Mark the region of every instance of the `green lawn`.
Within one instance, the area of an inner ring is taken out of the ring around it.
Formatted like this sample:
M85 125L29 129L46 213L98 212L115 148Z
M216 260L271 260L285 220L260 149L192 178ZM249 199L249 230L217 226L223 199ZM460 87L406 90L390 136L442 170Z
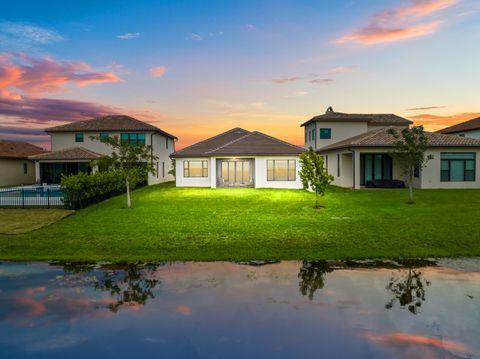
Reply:
M0 235L0 259L9 260L156 260L237 260L260 259L320 259L386 257L465 256L480 255L480 190L424 190L415 192L417 205L405 205L407 194L405 190L353 190L332 188L321 201L325 208L313 210L314 194L299 190L175 188L171 183L141 189L133 193L133 209L124 208L125 196L120 196L80 211L53 224L25 234L11 235ZM38 216L37 212L25 210L25 217L19 219L29 221Z
M38 209L31 209L27 210L19 209L0 209L0 234L8 234L6 235L25 233L41 228L56 222L65 217L73 213L73 211L61 209L52 209L48 210Z

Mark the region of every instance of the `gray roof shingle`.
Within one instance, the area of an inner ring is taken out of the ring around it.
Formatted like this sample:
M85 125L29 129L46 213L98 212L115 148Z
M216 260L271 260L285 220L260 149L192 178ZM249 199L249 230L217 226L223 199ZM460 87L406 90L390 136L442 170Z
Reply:
M303 148L267 135L257 131L252 132L239 128L235 128L175 152L171 156L172 158L189 157L237 156L272 155L298 155L306 151Z
M46 133L57 132L88 132L111 131L152 131L160 133L172 139L177 139L176 137L154 126L126 115L110 115L87 120L74 122L46 129Z
M373 130L367 132L332 144L321 148L316 152L322 152L339 149L353 147L392 147L397 140L392 135L387 132L391 129L399 130L394 127L387 127ZM442 134L430 132L425 132L427 137L429 146L434 147L480 147L480 140L469 138Z

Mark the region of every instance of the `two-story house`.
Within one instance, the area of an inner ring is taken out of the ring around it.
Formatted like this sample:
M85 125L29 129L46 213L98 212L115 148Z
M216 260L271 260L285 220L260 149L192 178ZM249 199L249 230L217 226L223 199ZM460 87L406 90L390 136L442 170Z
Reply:
M462 137L468 137L473 138L480 139L480 117L479 117L460 123L459 123L437 131L439 133L452 135L456 135Z
M320 154L324 156L325 164L328 171L334 178L333 184L344 187L359 188L365 186L375 185L381 182L387 183L392 180L406 180L401 164L390 155L396 139L389 132L390 128L398 132L410 126L412 122L404 118L391 114L349 114L336 112L329 106L326 113L312 118L301 125L305 131L305 148L312 147ZM433 155L433 159L428 162L426 168L415 170L414 186L418 188L480 188L480 179L477 175L480 170L480 164L476 160L480 152L480 140L457 136L453 136L437 133L426 132L429 145L428 154Z
M131 117L123 115L111 115L88 120L70 123L50 128L45 131L51 136L51 152L28 157L35 161L36 173L36 183L60 184L61 175L76 174L80 172L91 172L90 162L112 153L112 147L102 142L102 138L111 137L116 137L123 141L132 144L151 146L153 155L157 157L155 163L156 173L148 175L148 185L174 180L173 176L168 173L171 169L171 161L169 157L175 150L176 137L154 126Z

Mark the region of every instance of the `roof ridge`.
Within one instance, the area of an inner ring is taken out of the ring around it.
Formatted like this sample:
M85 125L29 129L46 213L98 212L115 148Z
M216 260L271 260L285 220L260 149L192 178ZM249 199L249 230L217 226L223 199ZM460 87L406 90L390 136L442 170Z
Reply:
M214 152L218 150L226 147L238 141L250 136L255 132L250 132L245 135L238 138L220 146L217 148L204 152L207 154Z
M279 139L264 133L259 131L255 131L252 133L257 133L267 137L273 140L290 146L295 148L304 150L304 148L290 143L281 139Z
M236 127L231 129L214 136L210 137L206 139L191 145L183 148L182 149L175 152L176 153L177 153L193 148L202 144L206 142L214 139L226 134L234 131L235 130L241 130L250 133L250 131L244 129L239 127Z

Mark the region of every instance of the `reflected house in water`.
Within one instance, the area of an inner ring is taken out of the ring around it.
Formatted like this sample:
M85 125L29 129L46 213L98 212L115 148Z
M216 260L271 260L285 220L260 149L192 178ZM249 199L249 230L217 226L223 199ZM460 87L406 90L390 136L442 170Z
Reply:
M439 266L433 262L391 261L315 261L266 263L258 262L238 264L223 262L201 263L134 263L130 264L24 263L0 263L0 357L29 358L33 357L64 358L82 358L90 356L108 358L132 356L178 358L292 358L300 355L317 357L321 346L322 356L336 358L474 358L480 355L479 333L480 313L480 260L470 272Z

